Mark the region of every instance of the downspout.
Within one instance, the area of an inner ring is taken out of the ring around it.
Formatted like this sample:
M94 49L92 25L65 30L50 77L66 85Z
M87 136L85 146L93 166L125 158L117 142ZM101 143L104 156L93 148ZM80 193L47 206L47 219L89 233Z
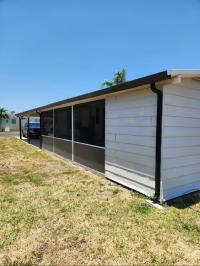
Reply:
M156 142L155 167L155 189L154 200L156 201L160 201L160 197L161 181L161 154L162 136L162 120L163 102L163 92L160 90L156 88L156 84L152 82L151 86L151 90L156 94L157 94L157 109L156 128Z

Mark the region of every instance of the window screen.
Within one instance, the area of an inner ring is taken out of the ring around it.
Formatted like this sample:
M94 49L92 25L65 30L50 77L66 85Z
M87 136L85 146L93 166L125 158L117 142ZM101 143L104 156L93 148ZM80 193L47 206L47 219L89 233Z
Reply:
M53 136L53 111L49 111L47 112L43 112L41 115L41 129L42 135L51 136Z
M74 139L75 141L94 145L99 146L105 146L105 102L103 101L97 101L99 102L95 102L79 105L74 107Z
M71 140L72 138L72 129L71 112L71 107L67 108L58 109L54 110L54 136L58 138L68 139Z

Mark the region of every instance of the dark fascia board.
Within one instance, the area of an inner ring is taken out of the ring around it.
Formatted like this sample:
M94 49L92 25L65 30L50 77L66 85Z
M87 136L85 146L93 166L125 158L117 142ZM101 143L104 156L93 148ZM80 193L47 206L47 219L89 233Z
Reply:
M171 78L167 71L163 71L158 73L140 78L133 80L117 85L106 88L88 93L82 95L52 103L47 105L42 106L32 109L16 114L18 116L27 116L34 112L36 113L40 112L45 109L48 109L58 107L61 105L83 100L105 95L127 90L133 88L150 84L157 82L166 80Z

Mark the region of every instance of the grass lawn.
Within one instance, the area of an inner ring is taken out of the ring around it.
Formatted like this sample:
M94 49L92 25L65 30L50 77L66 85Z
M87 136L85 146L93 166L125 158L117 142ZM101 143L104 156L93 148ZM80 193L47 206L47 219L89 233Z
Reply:
M200 196L197 192L191 196L171 202L163 211L152 208L146 204L146 198L138 193L127 190L105 179L73 166L69 163L51 156L15 139L1 138L0 143L0 264L11 265L72 265L82 264L99 265L105 264L109 265L140 264L176 264L183 265L200 264Z
M0 131L0 134L3 134L1 135L6 134L19 134L19 131Z

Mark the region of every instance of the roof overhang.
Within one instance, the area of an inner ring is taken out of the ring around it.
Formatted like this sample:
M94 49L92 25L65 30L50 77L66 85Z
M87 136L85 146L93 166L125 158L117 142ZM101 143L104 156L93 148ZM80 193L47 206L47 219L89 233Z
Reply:
M68 105L72 105L83 102L87 102L95 100L102 99L106 98L109 94L114 94L119 93L132 89L136 89L139 87L166 80L169 80L171 77L166 70L158 73L140 78L133 80L114 86L95 91L78 96L60 101L56 102L46 105L38 107L22 112L18 113L17 116L38 116L40 112L56 108L60 108Z
M168 82L173 79L177 77L186 78L191 78L200 79L200 70L168 70L151 75L140 78L133 80L114 86L95 91L78 96L49 104L32 109L16 114L18 116L38 116L41 112L49 110L77 104L106 98L111 94L116 94L121 93L125 91L137 89L157 82Z

